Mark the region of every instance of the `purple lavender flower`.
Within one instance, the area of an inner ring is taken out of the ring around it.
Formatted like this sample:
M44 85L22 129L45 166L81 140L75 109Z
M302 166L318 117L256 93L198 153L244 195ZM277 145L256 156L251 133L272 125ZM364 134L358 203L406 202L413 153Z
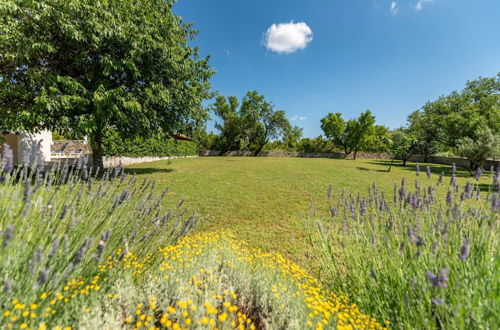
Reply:
M429 166L426 166L426 173L428 178L431 178L431 170Z
M454 186L455 188L456 184L456 177L454 173L451 175L450 181L450 185Z
M492 210L493 212L497 212L500 211L500 199L495 195L494 197L493 195L492 202Z
M14 234L13 232L14 230L13 225L8 225L5 230L3 234L3 247L7 247L12 239Z
M430 283L434 286L436 286L442 288L447 288L448 276L447 277L448 269L445 267L440 270L440 271L439 275L435 275L435 274L429 271L427 271L427 278Z
M360 214L361 216L365 216L366 214L366 201L363 199L361 199L360 202Z
M402 201L405 199L405 195L406 195L404 188L405 187L401 187L399 190L399 200Z
M464 193L465 191L465 196L466 198L470 198L471 197L472 187L471 183L469 182L467 182L465 188Z
M432 301L431 302L436 305L439 306L439 305L443 305L444 303L444 299L439 299L434 298L430 300Z
M420 167L418 163L417 163L415 167L416 172L416 176L419 176L420 172Z
M482 174L482 169L479 167L476 172L474 178L476 179L474 180L479 180L481 178Z
M456 168L457 170L456 165L455 163L454 163L452 163L452 174L455 174L456 172Z
M408 225L407 230L407 234L410 241L411 242L413 242L414 241L415 235L412 229L411 225Z
M443 183L444 172L441 172L440 177L439 175L438 183L441 184Z
M468 238L466 238L460 249L459 260L460 258L463 262L464 261L468 258L469 254L469 246L470 242Z
M10 174L13 170L13 154L12 150L9 145L5 144L3 144L2 151L3 149L2 156L2 162L4 162L4 172Z
M412 207L414 210L418 208L419 206L419 202L418 198L414 195L412 195L410 200Z

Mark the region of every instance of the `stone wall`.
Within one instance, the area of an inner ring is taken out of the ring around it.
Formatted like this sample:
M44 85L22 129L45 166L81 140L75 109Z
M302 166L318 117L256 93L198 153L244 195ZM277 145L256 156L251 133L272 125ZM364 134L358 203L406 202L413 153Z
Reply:
M124 166L142 163L145 163L159 161L173 159L199 157L196 155L191 156L179 156L157 157L103 157L104 168L112 167L116 167L120 165ZM49 162L45 163L47 167L58 166L58 162L61 165L66 163L70 166L76 165L80 157L61 157L59 158L54 158ZM86 155L82 157L87 159L83 162L88 166L92 166L92 160L91 155Z
M343 153L311 153L289 152L274 152L264 151L266 152L261 152L256 156L261 157L289 157L312 158L318 158L341 159L346 158ZM429 156L427 163L441 164L451 166L454 162L458 167L469 168L469 161L464 158ZM224 152L212 150L201 150L198 156L238 156L240 157L253 156L252 152L236 151ZM357 157L359 159L390 159L387 153L380 153L358 152ZM488 169L492 166L496 167L500 166L500 160L488 160L485 164L485 169ZM425 163L424 159L425 157L420 155L416 155L410 158L411 162ZM350 154L347 159L352 159L354 155Z
M451 165L455 163L457 167L469 168L470 164L469 160L465 158L449 157L433 156L429 156L427 162L428 163L440 164L445 165ZM492 166L496 168L500 165L500 160L487 160L484 165L484 169L488 169ZM415 155L410 158L410 161L414 162L423 163L425 162L425 157L421 155Z
M124 166L129 165L159 161L164 160L184 158L188 158L199 157L196 155L191 156L177 156L155 157L104 157L103 162L105 167L117 167L120 163Z
M348 155L350 156L345 157L343 153L312 153L290 152L263 151L258 154L257 157L289 157L312 158L320 158L343 159L343 158L352 159L353 158L353 154ZM254 156L253 152L243 151L232 151L224 152L213 150L200 150L199 156L226 156L241 157ZM384 153L376 153L358 152L357 158L364 159L389 159L388 155Z

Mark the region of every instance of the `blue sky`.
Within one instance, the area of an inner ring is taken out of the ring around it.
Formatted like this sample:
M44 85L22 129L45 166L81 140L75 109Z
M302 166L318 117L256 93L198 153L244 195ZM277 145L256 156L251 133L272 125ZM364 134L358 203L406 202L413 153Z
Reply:
M285 110L292 123L304 128L304 136L312 138L321 134L320 119L330 112L342 112L346 118L357 117L361 112L369 108L375 115L378 123L394 128L405 124L407 115L428 101L463 87L466 81L482 76L493 76L500 71L500 0L268 0L179 0L173 11L188 22L193 22L199 34L193 44L200 47L201 55L211 55L211 64L217 71L212 80L213 89L226 96L233 95L241 98L247 90L258 90L279 109Z

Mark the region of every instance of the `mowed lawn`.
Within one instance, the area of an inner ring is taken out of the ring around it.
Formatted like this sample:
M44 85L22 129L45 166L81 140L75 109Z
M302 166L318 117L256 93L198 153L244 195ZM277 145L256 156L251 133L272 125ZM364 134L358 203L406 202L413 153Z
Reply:
M400 184L402 177L406 178L408 188L413 189L416 177L414 163L410 163L405 167L396 165L387 173L388 162L381 160L361 160L249 157L201 157L140 164L127 167L129 173L135 173L140 178L147 177L155 180L157 190L168 187L170 199L173 203L182 198L189 209L201 215L205 220L198 230L207 231L222 229L230 229L252 246L268 251L279 252L306 266L312 259L305 223L312 212L326 214L328 184L332 184L334 193L339 192L343 189L347 192L365 194L372 182L392 200L394 183ZM444 171L446 175L444 182L448 186L451 167L430 164L433 174L429 180L425 173L425 164L420 164L421 172L419 177L422 187L437 182L439 174ZM459 171L458 183L462 186L467 180L474 181L467 171ZM489 178L483 178L482 183L489 183Z

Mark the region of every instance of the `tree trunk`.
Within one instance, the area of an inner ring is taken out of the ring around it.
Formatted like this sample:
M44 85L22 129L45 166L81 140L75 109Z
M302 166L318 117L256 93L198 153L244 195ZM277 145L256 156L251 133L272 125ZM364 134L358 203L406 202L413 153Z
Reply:
M356 160L357 155L357 151L354 151L353 155L353 159Z
M407 159L403 159L402 162L403 160L403 166L406 166Z
M469 173L473 174L472 173L472 171L475 170L475 162L474 162L471 160L469 160Z
M345 145L344 147L344 153L345 157L343 158L347 159L348 155L353 151L348 151L347 147Z
M259 152L260 153L264 146L267 142L259 146L257 150L253 153L253 156L258 156Z
M94 132L90 137L90 144L92 151L92 162L94 170L103 170L104 168L103 160L104 152L102 144L102 132Z
M391 158L391 162L389 167L388 172L390 172L393 164L394 158Z

